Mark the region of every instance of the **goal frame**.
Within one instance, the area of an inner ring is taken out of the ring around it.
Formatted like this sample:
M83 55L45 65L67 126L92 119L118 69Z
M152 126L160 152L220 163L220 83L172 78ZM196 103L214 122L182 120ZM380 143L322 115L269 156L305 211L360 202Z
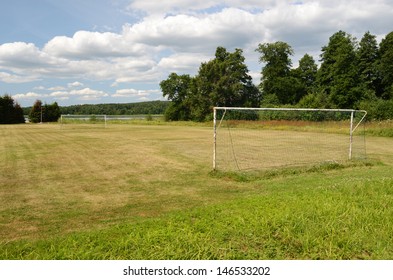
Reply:
M107 128L107 115L99 114L85 114L81 115L75 114L62 114L60 117L60 127L62 128L64 123L64 119L68 118L67 117L71 119L81 119L87 120L92 118L96 118L98 117L102 119L104 123L104 127Z
M213 107L213 170L217 170L217 164L216 160L217 152L217 110L224 110L224 114L220 121L220 125L225 115L226 111L234 110L253 111L295 111L318 112L343 112L350 113L349 141L348 155L348 159L351 160L352 156L353 134L366 117L367 111L363 110L345 109L327 109L305 108L261 108L239 107ZM358 123L354 123L354 113L362 113L363 115Z

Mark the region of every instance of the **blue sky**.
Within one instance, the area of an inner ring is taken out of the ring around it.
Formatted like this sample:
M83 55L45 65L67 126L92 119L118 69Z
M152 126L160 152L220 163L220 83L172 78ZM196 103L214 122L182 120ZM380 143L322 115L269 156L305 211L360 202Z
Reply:
M11 3L1 4L2 16L0 19L1 27L1 43L5 43L17 41L34 42L37 46L41 47L47 42L54 37L60 35L72 36L77 30L91 30L95 28L104 28L104 26L111 26L116 27L121 26L122 22L116 21L121 13L114 10L110 2L101 2L103 5L94 5L97 1L88 0L82 1L57 1L43 0L39 1L23 0L15 0ZM96 27L97 22L101 25ZM123 18L124 22L127 19Z
M228 0L224 1L168 0L155 1L145 0L62 0L14 0L1 2L0 33L0 94L10 94L23 106L31 106L37 98L47 103L57 102L62 105L93 103L115 103L134 102L163 99L158 84L172 72L196 74L200 63L211 59L217 46L225 46L230 52L235 48L242 48L251 74L255 83L259 82L261 69L255 49L259 43L285 41L294 48L295 54L292 58L294 66L306 52L318 60L322 45L326 45L330 36L339 30L343 30L360 39L368 30L380 40L393 29L393 4L391 0L324 1L320 0L289 1L257 0Z

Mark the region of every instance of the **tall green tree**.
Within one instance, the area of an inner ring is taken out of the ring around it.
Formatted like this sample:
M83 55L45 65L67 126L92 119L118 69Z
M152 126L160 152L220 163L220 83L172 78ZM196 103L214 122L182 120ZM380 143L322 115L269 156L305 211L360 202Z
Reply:
M29 117L30 122L34 123L38 123L42 121L41 120L43 121L42 116L43 118L43 110L42 101L40 100L36 100L30 112Z
M170 74L167 80L161 81L160 86L164 96L173 102L166 111L167 118L171 120L177 120L181 119L185 120L189 119L197 121L203 121L211 117L213 106L235 106L248 107L259 106L260 102L260 94L257 87L252 82L252 78L248 73L248 69L245 63L245 59L241 49L236 49L233 53L229 52L223 47L218 47L215 54L215 58L207 62L201 64L197 75L193 78L187 75L178 75L174 73Z
M25 122L24 118L23 111L19 104L14 101L12 97L8 95L3 95L5 96L0 96L0 124L12 124L23 123Z
M315 88L316 78L318 67L313 57L306 53L299 61L299 66L291 71L293 77L297 78L297 83L299 83L297 91L294 94L294 103L298 103L302 98L308 94L312 94Z
M223 47L218 47L215 54L215 58L206 63L202 63L196 78L197 91L193 99L195 106L193 108L193 117L198 120L202 120L211 113L214 106L251 107L259 106L260 100L260 93L252 81L252 77L248 73L249 71L247 66L241 49L235 49L234 53L229 52Z
M45 104L44 109L45 114L44 117L44 121L47 122L57 122L61 115L60 109L56 101L55 103L49 104L51 105Z
M302 85L303 83L308 92L312 91L312 90L315 85L318 68L318 67L314 59L311 55L307 54L305 54L299 61L299 65L297 69L298 71L298 77L301 79Z
M330 103L339 108L351 108L355 106L355 102L362 99L362 91L359 87L359 83L357 67L357 58L355 48L356 42L350 35L343 31L340 31L330 36L328 45L322 48L321 61L321 66L318 71L317 78L321 92L328 95Z
M262 92L263 98L271 100L277 98L278 102L282 104L287 104L294 103L296 99L295 97L296 93L300 86L299 81L291 75L291 69L292 63L290 56L294 53L292 48L289 44L279 41L274 43L269 43L259 44L256 51L260 53L259 61L265 64L261 72L261 79L260 88Z
M391 32L380 42L380 59L378 67L379 72L381 75L382 91L382 99L393 99L393 32Z
M160 85L163 96L168 98L168 100L172 101L168 107L165 112L165 118L168 120L189 120L191 115L190 99L192 94L193 86L192 87L193 79L188 75L179 75L175 73L171 73L167 79L160 82Z
M359 43L359 47L357 52L358 70L358 77L359 75L361 85L362 85L367 97L371 98L375 96L380 97L382 94L381 80L379 72L377 68L379 60L379 50L376 38L376 36L371 34L370 32L366 32Z

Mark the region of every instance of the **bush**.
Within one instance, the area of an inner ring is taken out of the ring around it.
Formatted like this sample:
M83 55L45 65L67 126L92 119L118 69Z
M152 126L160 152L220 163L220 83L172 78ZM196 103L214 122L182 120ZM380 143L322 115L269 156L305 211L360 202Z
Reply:
M368 113L368 120L375 120L379 121L384 120L393 120L393 100L389 100L375 99L377 100L367 101L362 101L359 105L359 109L366 110Z

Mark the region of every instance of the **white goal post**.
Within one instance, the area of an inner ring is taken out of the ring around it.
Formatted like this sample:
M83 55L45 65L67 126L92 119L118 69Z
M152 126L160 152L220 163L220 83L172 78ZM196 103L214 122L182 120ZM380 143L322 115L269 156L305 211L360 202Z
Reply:
M213 107L214 146L213 151L213 169L236 170L254 170L294 165L300 165L324 162L335 162L365 157L365 141L364 130L358 129L364 122L367 112L363 110L341 109L278 108L277 108Z
M86 115L63 114L62 114L60 118L60 124L62 128L64 124L82 124L86 125L95 124L103 124L106 129L107 125L107 115L98 115L94 114Z

